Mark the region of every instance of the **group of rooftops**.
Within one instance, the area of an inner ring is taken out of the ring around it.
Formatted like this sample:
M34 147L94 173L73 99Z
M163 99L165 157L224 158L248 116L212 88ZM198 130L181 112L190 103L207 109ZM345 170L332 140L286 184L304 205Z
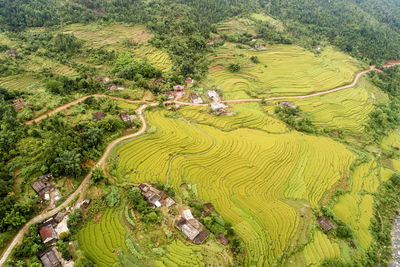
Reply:
M180 231L186 235L189 240L195 244L200 244L206 240L209 235L208 231L204 229L204 227L192 214L190 209L188 208L182 210L182 211L176 220L176 226ZM141 193L146 199L149 205L153 206L154 208L158 208L165 207L169 209L177 203L163 191L156 188L148 183L143 183L139 185Z

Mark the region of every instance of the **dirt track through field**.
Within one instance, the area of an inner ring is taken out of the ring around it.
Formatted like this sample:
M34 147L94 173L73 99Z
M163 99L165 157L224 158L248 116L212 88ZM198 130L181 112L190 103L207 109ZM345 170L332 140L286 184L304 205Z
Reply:
M79 103L92 96L97 97L109 97L116 100L120 100L135 104L145 103L137 109L137 113L142 123L142 128L136 133L121 137L115 140L108 145L104 153L96 165L104 170L105 168L106 159L114 147L121 142L138 136L146 132L147 128L147 124L143 114L144 110L147 106L157 106L159 103L147 103L145 101L137 100L130 100L118 97L109 96L102 94L95 94L82 97L59 107L30 121L25 122L29 125L34 122L38 122L57 113L58 112L66 109L71 106ZM28 232L30 224L35 224L54 215L69 205L73 201L75 197L83 193L89 183L92 173L90 172L83 180L79 187L60 205L50 211L46 210L29 221L23 227L14 238L8 247L1 256L0 263L1 267L6 261L6 260L10 255L15 246L21 243L23 238L24 233ZM272 97L263 100L265 101L269 101L289 99L301 99L323 95L354 87L358 82L361 76L362 76L370 71L375 70L375 66L371 66L370 68L361 72L356 75L354 81L350 84L329 90L302 96L292 96ZM232 104L236 104L252 102L259 102L263 99L240 99L236 100L226 100L225 103ZM208 106L208 104L198 104L175 101L175 103L180 105L195 106ZM391 61L383 67L390 67L394 65L399 65L400 61ZM174 101L166 101L163 103L170 103Z

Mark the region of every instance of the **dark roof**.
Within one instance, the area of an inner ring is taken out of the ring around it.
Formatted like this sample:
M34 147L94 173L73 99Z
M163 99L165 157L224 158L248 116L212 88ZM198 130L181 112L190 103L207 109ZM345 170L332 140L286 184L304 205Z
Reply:
M209 232L205 230L203 230L193 239L193 243L196 244L200 244L204 242L208 237L209 236Z
M184 225L188 222L187 221L185 218L182 217L178 220L177 220L176 224L179 229L181 229L183 225Z
M50 180L52 176L51 174L45 174L47 175L40 176L35 182L31 183L31 187L39 194L43 193L49 190L51 186Z
M221 244L226 245L230 242L229 241L224 235L220 234L217 236L217 239Z
M98 121L102 119L106 114L103 112L97 112L93 114L92 117L94 120Z
M54 220L58 223L62 221L64 217L64 213L61 212L57 213L57 214L54 218Z
M214 211L215 209L212 203L205 203L204 205L206 208L207 209L211 211Z
M40 256L40 260L42 261L44 267L56 267L61 265L61 264L55 253L53 249L49 249L49 250L45 252Z
M327 217L323 216L318 219L318 222L321 228L325 230L336 229L337 227L334 223L330 221Z

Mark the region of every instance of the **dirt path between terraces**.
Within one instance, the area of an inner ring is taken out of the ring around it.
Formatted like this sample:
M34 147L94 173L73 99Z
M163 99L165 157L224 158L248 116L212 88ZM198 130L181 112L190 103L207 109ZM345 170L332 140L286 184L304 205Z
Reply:
M0 261L0 266L2 266L10 255L15 246L21 243L23 238L23 235L28 232L29 225L38 223L49 217L54 215L69 205L73 201L76 196L80 195L85 191L86 187L89 183L92 174L90 171L75 192L70 195L61 205L49 211L45 210L40 214L28 221L22 229L18 233L2 255ZM136 137L144 133L147 129L147 124L143 114L144 109L148 106L157 106L159 103L148 103L142 105L137 109L137 113L142 123L142 128L136 133L121 137L115 140L108 145L104 153L96 165L104 170L105 168L106 159L114 147L122 141ZM109 96L102 94L95 94L82 97L59 107L30 121L25 122L28 125L42 120L57 113L58 112L83 101L89 97L93 96L96 97L109 97L116 100L120 100L138 104L147 102L139 100L130 100L118 97ZM292 96L272 97L263 100L270 101L286 99L300 99L323 95L335 92L355 86L359 80L361 76L375 69L375 65L357 74L353 82L347 85L325 91L315 93L301 96ZM263 99L239 99L237 100L226 100L225 103L233 104L237 104L251 102L259 102ZM197 106L208 106L208 104L198 104L175 101L175 103L180 105ZM389 67L400 64L398 61L393 61L383 67ZM166 101L163 103L170 103L174 101Z

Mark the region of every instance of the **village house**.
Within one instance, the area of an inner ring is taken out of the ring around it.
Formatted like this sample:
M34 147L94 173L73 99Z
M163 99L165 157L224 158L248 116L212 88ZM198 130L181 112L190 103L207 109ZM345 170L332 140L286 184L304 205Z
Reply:
M44 224L46 225L41 226L40 230L39 228L39 233L43 243L46 245L50 245L56 242L58 238L58 237L53 227L52 223Z
M124 89L124 87L117 87L117 89L115 90L119 91L123 91Z
M317 220L321 228L327 231L329 231L331 229L335 229L338 227L326 217L324 216L321 217Z
M50 198L49 194L48 192L54 187L52 183L51 182L52 175L50 174L45 174L47 175L40 176L35 182L31 183L31 186L36 193L42 198ZM46 195L47 193L47 197Z
M179 92L184 91L185 87L184 85L175 85L174 87L173 85L173 89L175 92Z
M55 252L53 248L47 250L39 256L40 259L44 267L54 267L61 266L61 263L57 257Z
M207 95L209 98L211 100L215 102L218 102L220 99L218 93L214 90L209 90L208 92L207 90Z
M200 244L204 242L207 238L209 235L209 231L205 230L203 225L196 219L193 216L190 209L186 209L182 211L181 216L177 219L176 224L177 228L187 236L189 240L195 244Z
M226 112L226 110L225 110L228 106L223 103L217 102L219 103L211 103L211 109L218 114L222 114Z
M176 204L174 200L167 195L164 191L161 191L157 189L151 185L147 183L143 183L139 185L139 189L140 189L142 194L150 205L156 208L164 206L168 208Z
M90 199L87 199L83 200L83 201L76 204L76 208L79 209L77 208L86 209L90 204L91 200Z
M192 103L197 104L202 104L203 102L203 101L199 94L197 93L193 93L195 94L191 94L191 97L190 95Z
M290 102L281 102L279 103L281 107L284 107L296 109L297 107L294 103Z

